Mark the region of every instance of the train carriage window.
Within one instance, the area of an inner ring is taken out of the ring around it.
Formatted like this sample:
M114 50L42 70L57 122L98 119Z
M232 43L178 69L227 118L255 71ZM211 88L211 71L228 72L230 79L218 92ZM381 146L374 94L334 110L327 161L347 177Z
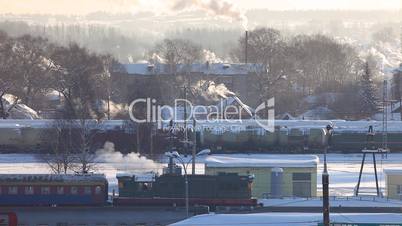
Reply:
M99 193L100 195L102 190L100 186L96 186L95 190L95 194L99 195Z
M41 187L41 193L42 195L46 195L50 194L50 188L48 187Z
M26 186L25 189L25 194L28 195L33 195L34 193L34 188L31 186Z
M64 187L59 186L58 188L57 186L57 194L59 195L63 195L64 193Z
M84 194L88 195L92 194L91 187L87 186L85 187L84 188Z
M78 188L74 186L70 188L71 195L72 194L78 194Z
M18 187L14 186L10 186L9 188L8 186L8 194L13 195L19 194L18 193Z

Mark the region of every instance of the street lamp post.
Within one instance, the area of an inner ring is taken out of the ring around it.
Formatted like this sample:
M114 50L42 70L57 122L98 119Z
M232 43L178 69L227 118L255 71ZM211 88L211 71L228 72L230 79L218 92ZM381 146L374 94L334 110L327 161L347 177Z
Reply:
M189 195L188 176L187 169L190 162L192 162L193 157L188 160L184 159L177 151L172 151L174 152L166 152L165 155L166 156L170 158L176 159L182 166L184 170L185 188L185 202L186 216L189 217ZM197 153L195 157L204 156L202 155L207 155L211 152L209 149L205 149Z
M329 194L329 175L327 167L327 151L330 144L331 146L331 142L332 128L329 124L326 128L326 130L328 137L327 145L324 148L324 167L322 175L322 182L323 202L323 220L324 226L329 226L330 224L330 215Z

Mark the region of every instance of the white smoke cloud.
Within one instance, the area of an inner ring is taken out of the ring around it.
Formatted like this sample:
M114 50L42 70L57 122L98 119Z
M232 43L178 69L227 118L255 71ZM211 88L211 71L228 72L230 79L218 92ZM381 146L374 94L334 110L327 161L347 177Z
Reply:
M218 57L217 57L215 53L209 50L205 49L203 51L203 60L204 62L215 63L221 63L224 61Z
M193 86L193 88L196 92L197 94L210 101L217 101L223 98L225 99L231 96L235 95L235 93L234 93L227 88L223 83L219 84L214 83L216 82L210 81L202 80L197 82L197 84Z
M233 4L229 2L222 0L178 0L174 2L174 3L171 9L174 11L181 11L202 10L206 12L211 15L226 18L232 21L240 21L244 29L247 30L248 20L244 13Z
M96 158L95 157L96 162L111 163L116 166L115 168L119 170L145 172L153 171L157 171L161 166L157 163L152 160L140 155L139 153L130 153L125 155L115 150L115 145L111 142L106 142L103 148L95 152Z

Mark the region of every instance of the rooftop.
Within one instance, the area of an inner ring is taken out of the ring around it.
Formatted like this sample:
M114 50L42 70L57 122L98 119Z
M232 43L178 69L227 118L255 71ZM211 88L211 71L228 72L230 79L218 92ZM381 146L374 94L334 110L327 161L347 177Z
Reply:
M384 173L387 175L402 175L402 169L384 169Z
M205 158L205 163L206 167L244 167L266 167L270 168L277 167L281 168L282 167L316 167L319 161L318 156L314 155L277 155L255 154L251 155L243 154L235 154L233 155L211 155Z
M236 64L214 63L203 63L205 64L195 63L197 64L187 65L181 64L177 65L177 72L195 73L199 73L207 75L224 75L228 76L233 75L246 75L258 71L262 69L261 65L253 64ZM167 75L171 74L170 65L166 64L160 64L138 63L133 64L123 64L128 74L135 75L155 75L153 74Z

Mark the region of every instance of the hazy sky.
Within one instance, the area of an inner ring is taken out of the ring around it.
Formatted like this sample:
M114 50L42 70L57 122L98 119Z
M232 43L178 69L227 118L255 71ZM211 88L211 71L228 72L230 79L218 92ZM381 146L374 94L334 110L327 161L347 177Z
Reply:
M401 0L0 0L0 13L42 13L65 14L84 14L96 11L125 12L129 11L133 12L146 10L147 11L164 12L168 11L177 2L181 2L187 4L197 1L203 1L208 2L213 1L220 2L225 1L231 3L237 8L245 10L253 8L265 8L275 10L298 9L360 9L364 10L377 9L400 9Z

